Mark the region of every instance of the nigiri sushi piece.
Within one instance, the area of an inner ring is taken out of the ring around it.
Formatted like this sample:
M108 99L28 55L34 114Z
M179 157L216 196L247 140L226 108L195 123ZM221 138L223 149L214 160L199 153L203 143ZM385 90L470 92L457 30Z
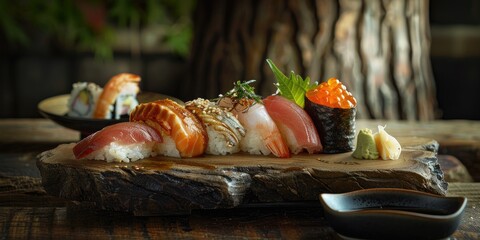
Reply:
M123 115L128 115L138 104L136 96L139 91L139 87L138 85L141 80L140 76L128 73L122 73L112 77L105 85L102 92L97 101L95 110L93 114L93 118L100 119L119 119Z
M167 99L141 104L140 104L130 113L130 121L135 122L142 122L154 128L163 138L163 143L158 145L157 152L163 155L175 157L193 157L202 155L205 151L208 145L208 136L200 120L192 113L174 101Z
M108 162L128 162L137 160L156 155L155 146L163 141L162 140L161 136L152 128L144 124L131 122L124 122L108 126L90 135L79 142L73 147L73 152L76 159L86 159L105 160Z
M240 141L245 135L245 130L238 120L233 115L231 112L226 111L207 99L198 98L198 99L193 100L186 103L185 108L197 116L201 120L205 127L208 135L208 145L206 151L207 154L220 155L232 154L240 151Z
M290 157L290 151L278 128L273 120L268 113L264 105L253 100L244 98L243 99L231 101L233 99L227 98L223 98L218 105L231 109L231 112L235 115L246 131L245 137L241 141L240 145L242 151L254 154L259 154L268 155L271 153L277 157L286 158Z
M312 120L305 110L295 103L279 95L273 95L264 99L263 102L269 115L274 121L292 153L297 154L304 150L311 154L319 152L323 149L320 138Z
M355 129L356 101L352 95L338 79L331 78L327 81L322 83L317 87L306 92L305 105L305 109L312 119L319 134L323 148L323 153L340 153L352 151L354 149Z
M94 83L88 82L78 82L73 84L73 87L68 100L68 111L67 115L73 117L92 118L94 113L97 101L103 90L101 87Z

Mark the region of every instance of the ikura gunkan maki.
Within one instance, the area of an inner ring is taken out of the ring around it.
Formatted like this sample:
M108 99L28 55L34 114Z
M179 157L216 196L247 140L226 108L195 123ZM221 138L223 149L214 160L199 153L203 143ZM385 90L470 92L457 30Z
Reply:
M356 100L352 95L338 79L331 78L327 81L322 83L315 88L306 92L305 97L305 109L312 119L321 139L324 149L324 153L339 153L352 151L354 148L355 128Z

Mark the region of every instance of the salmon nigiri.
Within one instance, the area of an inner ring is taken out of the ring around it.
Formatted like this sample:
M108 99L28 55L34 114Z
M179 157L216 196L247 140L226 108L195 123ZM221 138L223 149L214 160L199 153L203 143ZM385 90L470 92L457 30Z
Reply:
M140 123L124 122L105 127L105 128L90 135L79 142L74 146L73 151L76 159L88 159L105 160L108 162L128 162L137 160L156 155L155 149L156 145L162 142L161 136L152 128L146 125Z
M322 151L323 148L320 139L313 122L308 114L299 106L295 103L279 95L274 95L268 97L263 100L266 109L271 118L273 119L287 143L292 153L297 154L305 149L310 153L314 153Z
M130 114L130 121L137 122L142 122L154 128L162 137L164 141L157 150L161 154L168 156L179 157L193 157L201 155L205 152L208 144L208 136L202 124L195 115L177 103L169 99L165 99L138 105Z

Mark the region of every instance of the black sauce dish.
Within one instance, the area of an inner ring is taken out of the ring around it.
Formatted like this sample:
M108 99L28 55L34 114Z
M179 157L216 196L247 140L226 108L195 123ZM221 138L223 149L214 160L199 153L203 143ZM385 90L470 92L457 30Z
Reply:
M335 194L325 193L320 195L320 200L323 206L325 217L335 231L344 238L367 239L439 239L446 238L453 234L459 225L468 200L464 197L447 197L411 190L391 188L375 188Z

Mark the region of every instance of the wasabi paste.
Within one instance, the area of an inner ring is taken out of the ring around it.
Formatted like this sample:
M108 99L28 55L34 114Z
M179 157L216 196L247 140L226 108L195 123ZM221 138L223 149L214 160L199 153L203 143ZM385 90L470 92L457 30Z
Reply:
M361 159L369 159L373 160L379 158L379 155L373 133L370 129L366 128L359 131L356 148L352 155L354 158Z

